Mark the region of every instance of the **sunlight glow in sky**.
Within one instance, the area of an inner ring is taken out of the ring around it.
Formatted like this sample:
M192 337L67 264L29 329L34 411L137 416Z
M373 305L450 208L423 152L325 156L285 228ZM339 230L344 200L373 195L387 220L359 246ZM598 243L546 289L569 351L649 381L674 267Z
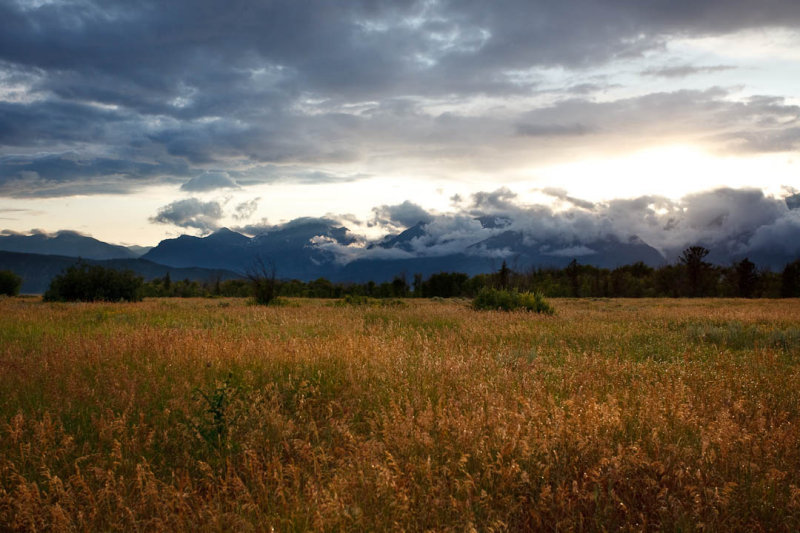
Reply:
M777 195L782 193L781 185L795 181L799 170L785 155L765 155L745 157L725 156L716 156L690 146L675 145L650 148L622 156L567 163L531 171L536 181L545 187L557 187L561 184L570 183L575 191L580 191L582 198L595 202L613 199L649 195L659 195L678 200L688 193L723 187L741 188L756 185L769 194Z

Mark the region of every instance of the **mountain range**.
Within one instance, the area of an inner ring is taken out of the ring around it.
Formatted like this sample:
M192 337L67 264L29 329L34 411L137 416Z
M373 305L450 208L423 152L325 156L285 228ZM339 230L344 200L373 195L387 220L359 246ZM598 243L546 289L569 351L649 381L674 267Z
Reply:
M128 258L137 258L150 248L134 247L130 248L118 245L109 244L73 231L62 230L54 234L48 234L40 232L29 235L14 233L0 234L0 251L66 256L100 260Z
M21 292L25 294L41 294L47 289L52 278L76 263L77 258L73 256L49 255L0 251L0 270L10 270L22 277L23 281ZM176 268L158 264L137 258L99 260L91 259L81 259L86 263L99 265L118 270L131 270L148 280L156 278L163 278L168 272L173 280L207 281L232 279L240 276L230 271L199 268Z
M472 275L497 269L504 260L517 269L541 266L563 267L576 257L582 262L604 267L613 267L640 261L653 265L662 264L664 259L659 252L639 239L623 242L610 237L586 243L560 242L538 243L529 242L521 232L504 231L484 240L466 245L460 249L441 241L425 241L431 237L426 223L420 222L398 234L388 236L376 243L363 245L343 227L322 219L302 219L251 238L228 229L222 229L204 238L186 236L165 240L144 255L143 259L175 267L197 266L207 268L228 269L244 273L256 257L272 261L279 276L306 280L324 277L336 281L386 281L399 274L421 273L425 276L442 271L459 271Z
M608 268L641 262L655 267L675 261L677 256L667 257L634 235L625 239L610 235L579 239L562 236L537 238L513 225L509 218L493 217L476 217L472 222L479 231L468 232L469 238L459 237L459 231L443 231L432 223L422 221L397 233L369 242L335 221L322 218L303 218L269 228L251 237L224 227L204 237L186 235L164 240L153 248L137 250L110 244L68 230L49 235L39 233L31 235L10 234L0 235L0 269L11 269L24 277L24 292L42 292L53 277L79 257L117 268L129 268L149 279L170 273L174 279L208 280L222 273L222 278L245 277L259 259L274 265L278 278L310 280L322 277L341 282L387 281L398 275L431 274L444 271L463 272L472 275L497 270L504 260L513 269L523 271L533 267L564 267L575 258L579 263ZM796 258L776 250L765 250L749 256L759 266L778 269ZM740 259L733 251L718 249L710 258L721 265Z

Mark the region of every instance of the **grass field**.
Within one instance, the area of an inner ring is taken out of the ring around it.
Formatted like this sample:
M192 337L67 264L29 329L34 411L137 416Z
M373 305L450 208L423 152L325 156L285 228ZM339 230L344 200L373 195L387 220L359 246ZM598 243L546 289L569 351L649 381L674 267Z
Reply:
M0 530L200 530L235 531L374 530L787 530L800 530L800 302L724 300L554 300L556 315L473 311L465 301L410 301L392 306L343 306L324 301L298 300L281 307L250 306L243 300L150 300L136 304L44 304L34 299L0 299Z

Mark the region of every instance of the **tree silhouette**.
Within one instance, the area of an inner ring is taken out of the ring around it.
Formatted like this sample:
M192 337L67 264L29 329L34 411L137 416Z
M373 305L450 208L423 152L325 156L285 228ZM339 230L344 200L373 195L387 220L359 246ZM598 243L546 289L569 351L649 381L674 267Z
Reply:
M106 268L99 265L91 265L79 259L77 263L69 267L59 275L52 279L49 287L43 296L43 301L107 301L111 302L126 301L136 302L142 300L142 293L143 279L130 270L119 271L111 268Z
M0 295L14 296L18 295L22 285L22 278L12 271L8 270L0 270Z
M256 303L260 305L268 305L276 298L277 294L276 269L274 263L265 260L259 256L255 258L246 273L246 277L250 280L251 286L252 294Z
M748 298L752 298L755 292L758 281L758 275L756 269L756 265L747 258L744 258L743 260L735 264L736 279L737 285L737 292L739 297Z
M414 297L422 297L423 277L422 273L415 273L413 280L413 291Z
M710 270L711 264L704 261L705 257L709 254L709 250L701 246L693 246L684 250L679 259L684 266L685 264L689 296L696 297L701 295L706 275Z
M576 259L572 259L565 269L565 273L570 281L571 292L573 297L579 297L580 291L580 268Z
M781 275L781 297L796 297L800 296L800 258L786 265Z
M507 265L506 261L504 260L500 269L497 274L498 279L498 283L501 289L507 289L509 285L510 279L510 270Z

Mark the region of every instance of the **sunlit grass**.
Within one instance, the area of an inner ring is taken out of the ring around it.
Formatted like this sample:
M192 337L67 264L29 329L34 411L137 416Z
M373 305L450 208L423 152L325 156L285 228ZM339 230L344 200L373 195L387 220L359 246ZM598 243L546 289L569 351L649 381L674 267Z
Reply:
M0 310L0 529L25 530L283 530L570 529L797 530L800 526L800 341L800 302L719 300L553 300L556 316L472 310L467 301L407 301L405 306L331 305L324 301L296 300L277 308L247 305L244 300L152 300L136 304L46 304L30 299L3 299Z

